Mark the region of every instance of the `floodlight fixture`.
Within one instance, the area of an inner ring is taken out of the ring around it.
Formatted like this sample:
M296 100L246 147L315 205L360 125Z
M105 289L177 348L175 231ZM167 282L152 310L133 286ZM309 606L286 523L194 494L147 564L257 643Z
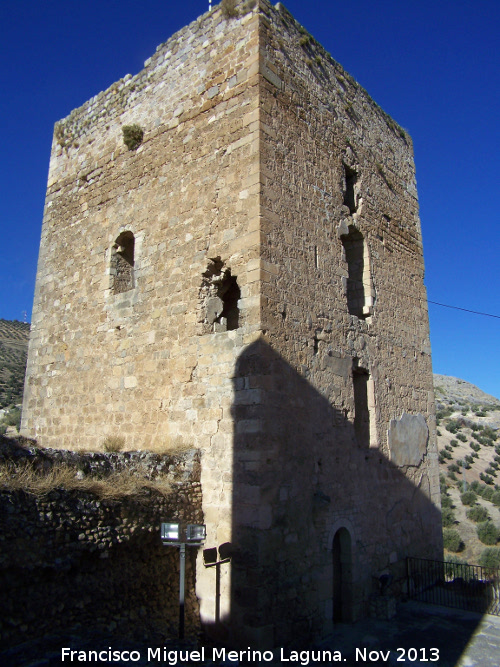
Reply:
M205 525L197 524L188 524L186 528L186 542L189 544L202 544L206 537L206 529Z
M172 522L165 522L161 524L161 539L165 544L174 546L183 543L194 545L202 545L206 537L206 529L205 525L199 524L187 524Z
M170 521L161 523L160 533L162 541L165 546L174 546L179 547L180 563L179 586L179 630L178 635L180 640L184 638L184 617L185 595L185 563L186 545L195 546L202 546L206 537L206 527L202 524L185 524L181 522L176 522Z
M180 523L161 523L161 537L162 541L174 542L175 543L180 541Z

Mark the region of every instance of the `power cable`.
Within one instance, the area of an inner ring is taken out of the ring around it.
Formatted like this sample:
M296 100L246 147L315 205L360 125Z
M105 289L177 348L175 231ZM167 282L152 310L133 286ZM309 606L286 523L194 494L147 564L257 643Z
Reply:
M429 299L424 299L428 303L444 307L461 311L490 317L500 319L500 315L491 314L464 308L441 303L433 301ZM403 295L412 299L420 301L423 299L419 296L418 297L412 296L400 290L396 290L386 289L385 292L394 294ZM351 281L359 284L360 288L363 285L362 281ZM334 274L340 276L343 274Z
M458 310L470 313L486 316L494 318L500 319L500 316L492 314L476 311L463 308L449 305L436 302L429 300L428 299L428 303L432 303L432 304L440 306Z

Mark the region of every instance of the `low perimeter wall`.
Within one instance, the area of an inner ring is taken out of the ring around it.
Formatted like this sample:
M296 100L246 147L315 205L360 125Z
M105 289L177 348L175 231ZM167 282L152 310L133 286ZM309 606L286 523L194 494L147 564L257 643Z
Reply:
M178 549L162 546L159 531L161 520L175 519L202 524L199 454L194 449L174 456L137 452L85 454L59 450L37 449L32 443L0 438L0 616L0 644L3 649L49 637L70 637L77 641L126 638L130 641L165 641L177 635L179 575ZM26 471L38 470L40 479L61 468L73 468L76 478L85 481L101 477L100 489L66 488L58 487L48 490L15 488L12 479ZM199 612L194 590L194 549L188 549L186 568L186 634L193 636L199 632ZM116 473L122 473L124 484L132 478L145 480L143 487L120 496L120 479ZM106 479L116 487L114 494L106 491Z

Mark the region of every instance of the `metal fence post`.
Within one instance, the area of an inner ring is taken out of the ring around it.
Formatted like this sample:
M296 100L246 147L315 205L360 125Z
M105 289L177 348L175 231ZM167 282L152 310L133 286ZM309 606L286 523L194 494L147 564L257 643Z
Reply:
M179 638L184 640L184 621L185 613L184 615L185 605L185 570L186 548L186 544L184 543L179 544L180 550L180 568L179 591Z

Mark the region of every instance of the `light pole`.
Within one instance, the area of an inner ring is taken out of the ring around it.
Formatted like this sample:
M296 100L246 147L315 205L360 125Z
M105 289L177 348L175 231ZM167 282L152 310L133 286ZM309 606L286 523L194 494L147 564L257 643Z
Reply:
M179 522L166 522L161 524L161 537L163 545L179 547L180 551L179 599L179 622L178 635L179 639L184 639L184 617L185 595L185 563L186 545L197 546L201 546L204 542L206 535L206 529L205 525L199 524L190 524L186 525Z

